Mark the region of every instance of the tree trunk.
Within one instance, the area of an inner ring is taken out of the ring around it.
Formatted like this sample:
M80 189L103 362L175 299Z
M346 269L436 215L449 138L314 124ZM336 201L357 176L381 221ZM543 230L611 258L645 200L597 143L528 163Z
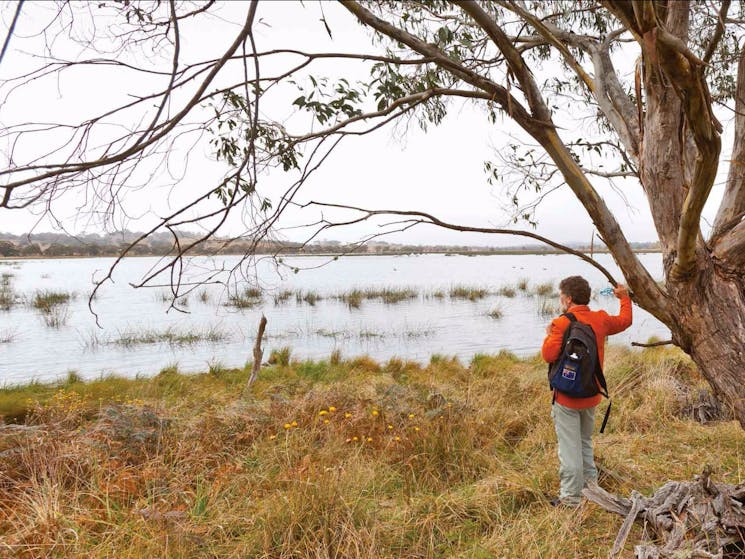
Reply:
M676 66L674 61L680 62L679 51L662 47L655 37L663 30L687 45L689 34L689 3L681 2L669 5L669 10L658 11L655 17L642 18L643 22L638 31L643 54L644 92L645 106L639 162L641 182L648 198L663 253L667 296L661 304L665 307L666 317L663 321L671 330L674 342L689 354L720 399L731 407L740 424L745 428L745 280L741 271L733 273L732 262L713 257L698 229L698 219L694 219L692 227L682 222L686 197L693 186L692 170L697 162L707 158L709 143L714 147L719 140L716 134L703 140L699 136L699 145L693 142L692 115L686 113L683 101L686 95L675 81L676 68L686 68L685 64ZM679 256L681 227L696 237L694 270L684 277L675 271L675 263ZM745 84L745 71L738 81L738 93ZM644 308L659 301L639 300ZM635 9L652 5L634 4Z
M673 300L671 311L675 321L670 325L674 341L689 354L722 401L731 406L734 414L745 429L745 281L720 275L707 257L699 257L699 272L692 281L678 283L668 282L668 290Z

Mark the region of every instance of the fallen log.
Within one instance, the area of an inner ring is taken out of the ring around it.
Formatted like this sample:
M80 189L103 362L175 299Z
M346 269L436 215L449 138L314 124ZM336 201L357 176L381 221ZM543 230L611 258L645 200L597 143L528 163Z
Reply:
M604 509L625 517L611 551L611 558L617 557L623 549L634 522L641 522L645 528L645 540L635 547L635 558L640 559L718 558L745 558L745 483L734 485L712 482L709 468L690 482L667 482L650 497L646 497L635 491L627 498L616 496L595 485L589 486L582 491L584 496Z

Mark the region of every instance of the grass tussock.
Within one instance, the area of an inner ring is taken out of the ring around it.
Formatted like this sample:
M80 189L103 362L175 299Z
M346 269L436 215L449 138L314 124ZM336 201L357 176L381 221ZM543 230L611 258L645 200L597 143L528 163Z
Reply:
M14 275L10 273L4 272L0 277L0 310L9 311L18 302L19 298L18 294L13 290L13 279Z
M256 287L247 287L242 291L228 296L227 306L233 307L237 309L242 309L253 308L259 305L263 302L263 295L261 289Z
M249 371L214 365L202 375L181 375L174 366L149 379L102 378L84 383L75 373L56 384L32 384L0 390L0 412L6 422L23 421L21 427L0 431L0 540L10 557L150 557L381 558L599 557L607 555L623 520L588 503L573 513L551 508L547 500L558 488L557 458L544 365L537 359L522 360L509 353L476 356L467 366L450 357L433 356L427 366L394 358L382 365L368 358L344 359L338 352L323 361L291 361L289 350L261 371L250 399L240 398ZM601 485L625 496L633 489L648 493L669 479L689 479L708 462L724 482L741 482L742 431L732 420L703 425L685 416L686 398L704 386L694 367L681 353L665 348L633 352L609 347L606 369L615 406L606 434L595 437ZM640 534L634 530L621 557L631 557Z
M536 296L547 298L551 297L555 297L559 294L554 288L553 283L543 283L535 286L533 291Z
M363 301L379 300L387 305L396 304L414 299L419 296L419 292L415 289L407 287L387 287L385 288L357 288L336 295L335 298L345 303L348 307L353 309L360 308Z
M489 291L485 288L466 286L461 285L459 286L454 286L450 289L449 294L451 299L466 299L470 301L476 301L482 299L488 295Z
M31 303L34 308L45 314L51 314L54 308L59 306L66 305L74 298L74 293L61 291L47 290L41 290L34 293Z
M212 326L204 330L194 328L187 330L179 329L175 327L169 327L163 330L134 329L120 332L117 337L104 343L127 347L150 344L166 344L172 346L183 346L201 343L217 343L230 339L229 333L217 327Z

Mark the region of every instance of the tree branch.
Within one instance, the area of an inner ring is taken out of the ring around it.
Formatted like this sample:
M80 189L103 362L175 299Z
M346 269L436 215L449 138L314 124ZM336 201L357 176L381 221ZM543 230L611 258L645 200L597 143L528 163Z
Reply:
M729 171L722 200L715 219L710 243L716 245L717 239L725 234L739 223L745 213L745 49L741 49L738 65L735 99L735 121L734 136Z
M717 259L720 266L736 277L742 278L743 270L745 270L745 213L740 217L740 221L725 234L719 238L716 244L713 248L713 256Z
M352 210L363 213L363 216L344 223L345 225L362 222L375 216L385 215L390 216L398 216L414 218L414 222L434 225L446 229L462 232L471 232L491 234L500 234L526 237L539 241L557 249L580 258L600 271L614 287L619 284L608 270L586 254L561 244L538 234L528 231L497 228L488 228L467 226L449 223L439 219L429 213L418 211L388 210L371 210L348 205L310 201L301 207L313 206Z
M522 126L528 129L541 125L545 126L549 122L536 122L521 103L511 95L507 89L467 68L441 51L433 45L425 42L405 31L396 27L374 15L355 0L343 0L342 5L359 19L363 23L385 35L407 46L416 52L431 59L439 66L445 69L460 79L479 89L488 93L502 108L506 112Z

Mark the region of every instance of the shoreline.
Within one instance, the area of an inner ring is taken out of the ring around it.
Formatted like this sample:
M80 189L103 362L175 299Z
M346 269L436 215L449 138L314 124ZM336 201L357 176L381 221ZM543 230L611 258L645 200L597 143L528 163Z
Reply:
M538 250L508 250L490 249L488 250L460 251L395 251L379 253L360 252L346 253L323 252L313 253L304 252L300 253L258 253L254 256L280 258L324 257L329 258L358 257L442 255L449 256L513 256L573 255L564 251L554 249L542 251ZM66 255L54 256L35 255L31 256L0 256L0 262L11 261L85 259L102 259L107 258L116 259L119 255L102 255L98 256L78 255ZM187 255L187 258L202 257L212 257L245 256L240 253L223 253L217 254L201 253ZM128 255L123 259L138 258L166 258L170 255L144 254L146 255ZM633 250L633 254L661 254L661 249L655 248ZM596 254L610 254L609 250L594 250L592 254L585 252L589 257Z

